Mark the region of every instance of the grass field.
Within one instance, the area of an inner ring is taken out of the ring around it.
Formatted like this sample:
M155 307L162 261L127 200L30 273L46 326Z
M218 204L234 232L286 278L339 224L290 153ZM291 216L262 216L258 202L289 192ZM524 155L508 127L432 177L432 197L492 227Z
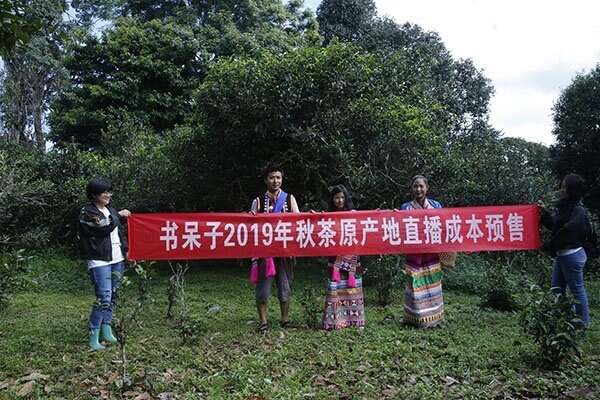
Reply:
M296 327L285 331L277 328L278 306L274 297L270 307L271 331L264 335L255 333L256 321L252 287L247 280L247 268L222 265L197 266L187 273L186 298L193 315L203 320L204 332L196 345L183 345L174 322L166 319L168 271L164 270L153 273L149 289L151 301L140 316L141 325L133 329L129 338L129 372L134 385L126 391L119 389L121 365L118 349L114 346L100 352L88 352L86 345L86 324L93 293L81 263L61 257L48 255L35 258L31 286L14 297L12 305L0 315L0 399L45 398L88 399L102 398L173 399L543 399L600 398L600 326L597 322L586 334L582 347L584 355L580 363L568 363L559 371L544 371L533 367L534 344L520 332L517 313L481 309L479 297L456 290L445 291L446 323L442 329L416 330L398 324L402 314L401 300L386 308L376 306L367 286L367 327L363 330L350 329L334 332L315 331L303 327L299 302L292 303L291 316ZM320 290L324 287L323 264L317 260L296 269L295 290L310 286ZM600 281L587 282L592 304L592 318L600 316ZM123 292L123 298L134 298L135 290L132 286ZM217 304L221 312L209 313L208 309Z

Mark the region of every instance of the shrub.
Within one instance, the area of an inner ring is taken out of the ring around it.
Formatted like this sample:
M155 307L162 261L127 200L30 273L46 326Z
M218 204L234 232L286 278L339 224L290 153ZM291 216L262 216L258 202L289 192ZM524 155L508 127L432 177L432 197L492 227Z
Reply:
M199 318L186 313L180 315L179 319L178 319L176 328L178 331L184 345L190 345L197 344L201 336L205 329L204 322Z
M551 290L545 291L532 284L528 301L520 317L520 323L524 332L531 337L538 346L537 360L543 368L552 369L558 369L562 362L571 357L578 361L580 355L579 344L582 334L577 328L582 322L575 313L573 300L569 297L561 294L556 294Z
M44 168L42 155L36 150L17 145L2 143L0 147L0 225L2 229L0 236L0 245L12 248L40 248L49 241L52 216L47 213L46 207L51 204L55 188L52 183L43 179L42 174Z
M376 289L377 303L382 306L386 306L392 303L397 290L403 286L405 274L402 265L402 258L397 256L378 256L374 257L365 257L363 264L365 267L365 277L368 284L374 285Z
M324 305L324 300L313 287L305 287L298 298L298 301L301 306L303 322L309 329L319 329L321 325L321 317Z
M478 294L482 292L485 281L485 272L488 266L488 262L482 254L474 254L468 255L462 254L458 254L455 267L450 272L445 272L443 284L444 289L453 289L468 293Z
M519 309L518 297L519 291L519 284L515 276L510 273L510 264L499 263L491 266L488 262L485 274L485 280L483 283L480 296L482 301L481 306L495 309L503 311L510 311Z
M27 262L28 258L24 256L24 250L18 250L0 254L0 311L8 307L12 298L12 295L24 285L24 275L27 269Z

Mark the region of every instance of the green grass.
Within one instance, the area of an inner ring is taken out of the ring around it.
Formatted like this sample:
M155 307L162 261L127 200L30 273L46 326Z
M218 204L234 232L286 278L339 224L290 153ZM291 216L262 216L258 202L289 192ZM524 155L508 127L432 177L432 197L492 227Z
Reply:
M141 317L141 324L129 337L129 370L136 386L126 397L133 398L144 390L154 396L167 391L182 399L426 399L580 398L600 396L600 326L598 322L587 333L583 343L584 358L580 364L568 363L559 371L542 371L533 367L531 359L536 347L520 331L517 314L481 309L479 297L456 290L446 291L446 325L443 329L419 330L404 327L395 322L383 322L385 316L391 314L399 320L402 313L401 300L386 308L374 306L367 286L367 326L364 330L348 329L335 332L314 331L300 327L285 331L275 328L265 335L255 334L256 322L252 287L247 280L247 268L225 265L195 266L187 275L186 295L193 315L204 319L205 331L198 345L183 346L173 322L165 319L168 275L165 271L154 273L150 286L151 302ZM86 349L86 326L89 309L94 299L83 265L76 261L46 255L35 260L29 288L15 297L12 306L0 315L0 382L36 371L49 376L45 383L38 380L31 394L33 398L93 399L102 396L119 398L116 380L120 371L119 354L116 346L95 354ZM324 287L322 265L315 261L296 269L295 291L307 286ZM588 282L589 296L595 300L592 316L599 316L600 282ZM22 384L0 390L0 398L13 399ZM277 326L278 307L274 297L270 307L271 326ZM292 321L302 321L299 303L292 303ZM219 305L223 310L216 314L206 313L212 305ZM130 286L122 295L132 299L136 292Z

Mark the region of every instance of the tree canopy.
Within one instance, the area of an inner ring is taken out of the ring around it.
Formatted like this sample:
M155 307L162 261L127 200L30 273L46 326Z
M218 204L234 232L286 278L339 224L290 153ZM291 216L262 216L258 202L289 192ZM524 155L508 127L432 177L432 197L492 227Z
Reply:
M555 170L559 176L573 172L582 175L590 188L589 205L595 209L600 211L600 160L598 156L598 149L600 149L600 65L598 65L588 73L576 75L569 86L564 89L554 107L554 128L553 133L556 139L556 144L552 147L552 151Z

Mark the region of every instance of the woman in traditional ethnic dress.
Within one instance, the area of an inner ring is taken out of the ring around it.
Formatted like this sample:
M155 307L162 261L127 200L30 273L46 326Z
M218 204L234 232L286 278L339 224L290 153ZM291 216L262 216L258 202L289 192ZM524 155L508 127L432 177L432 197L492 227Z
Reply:
M342 255L329 258L328 269L331 275L327 285L327 293L322 321L322 328L326 330L332 330L355 326L356 327L364 327L365 322L364 315L364 299L362 289L362 278L357 275L361 272L360 261L358 255ZM330 204L329 211L348 211L354 209L350 194L342 184L333 188L330 195Z
M410 254L406 256L405 269L408 276L408 281L405 292L404 309L404 323L421 328L429 328L437 326L442 323L444 309L442 289L442 280L443 274L438 254ZM413 200L402 205L401 210L408 210L442 208L440 203L432 199L427 198L427 193L429 189L428 179L420 174L411 179L411 189Z

